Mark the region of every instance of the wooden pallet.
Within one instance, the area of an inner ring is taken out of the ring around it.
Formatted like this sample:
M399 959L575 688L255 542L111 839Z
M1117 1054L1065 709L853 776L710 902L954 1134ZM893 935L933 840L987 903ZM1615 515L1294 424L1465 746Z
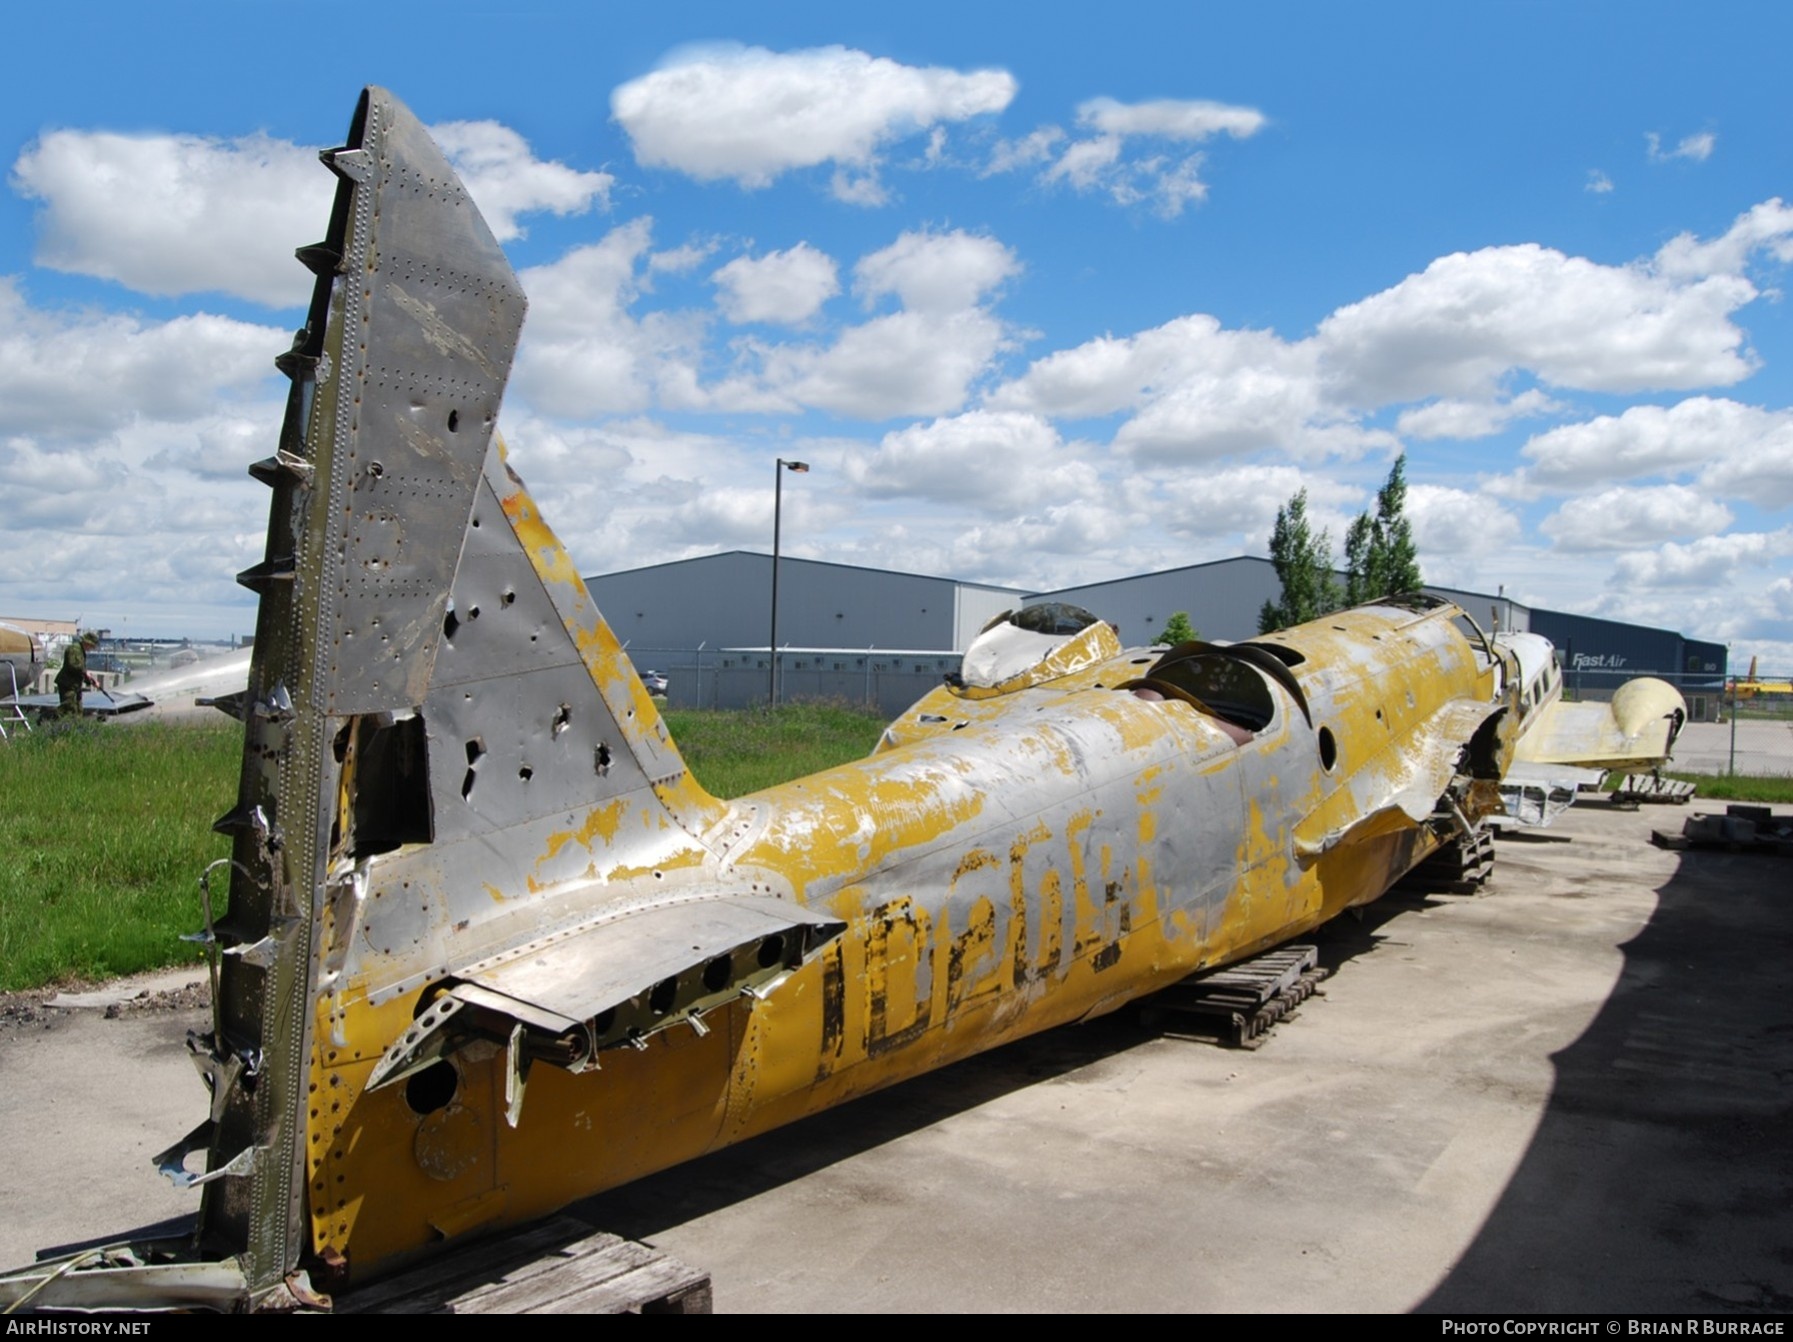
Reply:
M477 1241L396 1276L335 1296L336 1313L567 1314L681 1313L708 1314L713 1308L710 1276L661 1251L599 1231L564 1215L544 1221L513 1235Z
M1275 1024L1295 1016L1297 1007L1316 993L1329 971L1317 965L1317 948L1310 945L1283 946L1218 970L1198 972L1146 999L1142 1017L1147 1026L1181 1037L1198 1039L1238 1048L1257 1049Z
M1695 795L1695 785L1686 781L1662 778L1651 774L1625 776L1613 793L1613 801L1618 804L1628 803L1655 802L1674 804L1687 804Z

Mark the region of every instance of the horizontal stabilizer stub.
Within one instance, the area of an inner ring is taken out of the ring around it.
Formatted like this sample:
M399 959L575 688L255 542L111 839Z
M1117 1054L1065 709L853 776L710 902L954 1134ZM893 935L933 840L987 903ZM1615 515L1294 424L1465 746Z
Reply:
M389 1048L369 1080L370 1087L393 1081L453 1047L452 1031L501 1039L517 1021L541 1036L579 1035L570 1059L583 1064L599 1049L635 1043L675 1023L692 1020L743 995L759 994L845 930L845 924L785 900L755 896L732 896L653 905L562 932L472 966L451 981L424 1017Z

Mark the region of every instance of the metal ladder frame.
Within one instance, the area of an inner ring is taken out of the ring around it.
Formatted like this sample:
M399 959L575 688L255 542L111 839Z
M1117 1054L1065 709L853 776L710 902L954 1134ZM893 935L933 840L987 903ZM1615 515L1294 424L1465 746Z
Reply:
M11 688L11 695L4 705L0 705L0 740L9 740L10 736L5 725L9 719L22 724L27 732L31 732L33 728L31 721L17 702L20 692L17 682L17 667L9 661L6 665Z

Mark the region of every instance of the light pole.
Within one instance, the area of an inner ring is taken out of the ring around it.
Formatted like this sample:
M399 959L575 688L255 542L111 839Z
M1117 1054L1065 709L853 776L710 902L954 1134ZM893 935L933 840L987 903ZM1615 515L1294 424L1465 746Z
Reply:
M769 644L769 706L776 708L778 701L777 663L778 630L778 586L781 532L782 474L787 470L797 473L806 473L810 470L807 463L799 461L787 461L781 458L776 460L775 485L774 541L771 590L771 620Z

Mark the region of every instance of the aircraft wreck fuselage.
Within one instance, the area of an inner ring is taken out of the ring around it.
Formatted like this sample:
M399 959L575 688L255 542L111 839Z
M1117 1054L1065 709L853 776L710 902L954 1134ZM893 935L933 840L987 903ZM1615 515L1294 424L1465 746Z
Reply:
M626 698L620 720L656 741L663 733L648 697L616 676L626 664L602 627L565 685L547 668L503 680L514 719L495 731L491 704L461 723L460 644L443 649L418 728L435 840L355 860L356 760L335 785L344 800L320 959L330 977L317 999L309 1093L330 1098L308 1116L312 1249L370 1265L488 1221L518 1221L1016 1037L1107 1010L1199 970L1280 942L1380 893L1452 829L1432 814L1456 777L1463 745L1490 714L1489 673L1444 611L1360 611L1265 644L1329 672L1303 697L1219 648L1206 654L1257 681L1251 729L1149 686L1160 654L1123 651L1097 626L1080 670L980 701L940 691L892 726L903 742L864 760L726 804L705 797L687 774L641 775L588 686L608 682ZM521 581L514 604L479 616L480 637L507 643L538 622ZM536 813L555 787L591 791L601 750L615 797ZM571 574L557 593L550 574L538 591L577 610L590 603ZM534 1062L514 1127L502 1117L518 1087L518 1048ZM510 482L509 514L530 515L525 495ZM428 1003L454 1006L435 1024Z
M266 559L239 579L261 594L238 802L219 825L234 836L228 904L208 928L220 953L214 1029L191 1046L213 1096L209 1118L165 1163L205 1189L197 1243L72 1268L40 1298L140 1303L156 1294L219 1306L276 1304L370 1279L449 1237L515 1222L1019 1036L1108 1010L1203 968L1242 958L1378 896L1416 861L1494 808L1518 690L1509 664L1453 607L1421 600L1362 608L1242 645L1126 651L1100 622L1045 638L1036 655L1001 629L981 682L939 688L896 722L871 758L725 803L688 773L649 697L493 432L524 309L516 278L449 167L416 120L383 90L367 91L345 147L324 156L341 181L328 239L299 253L320 277L308 321L281 364L294 383L278 451L251 471L274 490Z

